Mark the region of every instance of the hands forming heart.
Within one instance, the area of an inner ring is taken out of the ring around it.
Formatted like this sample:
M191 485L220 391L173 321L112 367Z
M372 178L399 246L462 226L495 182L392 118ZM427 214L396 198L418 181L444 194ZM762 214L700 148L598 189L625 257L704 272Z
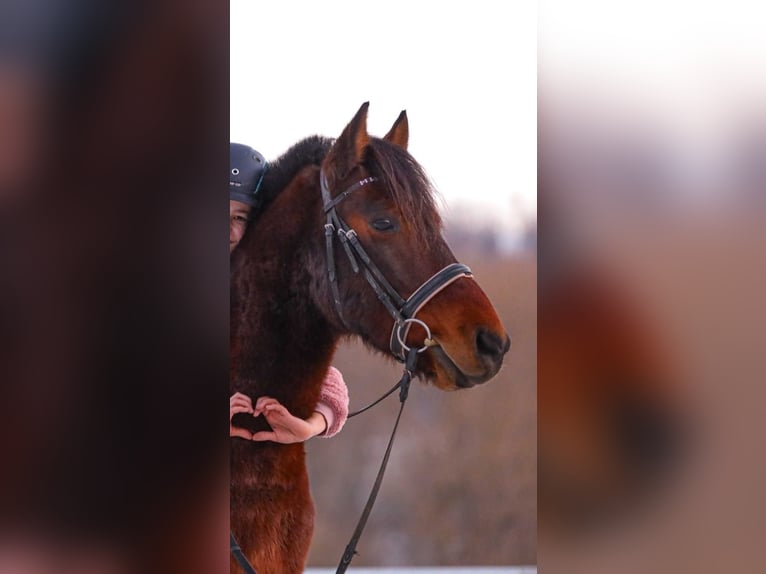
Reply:
M241 393L237 392L230 397L230 436L255 441L271 441L286 444L302 442L322 432L326 429L327 424L323 416L315 411L306 421L294 416L276 399L269 397L259 397L254 407L251 398ZM271 427L272 431L261 431L253 433L243 428L232 425L231 420L237 413L248 413L255 417L263 415Z

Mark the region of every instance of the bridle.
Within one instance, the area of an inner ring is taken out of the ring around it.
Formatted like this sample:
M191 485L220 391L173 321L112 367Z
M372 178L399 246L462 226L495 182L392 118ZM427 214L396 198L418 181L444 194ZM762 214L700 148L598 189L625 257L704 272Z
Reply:
M432 338L431 330L424 321L416 318L417 313L438 293L460 278L472 276L470 268L460 263L449 264L425 281L406 300L400 295L369 256L359 241L357 232L348 226L337 212L336 206L355 191L378 180L371 176L358 181L332 199L324 172L320 168L320 186L326 220L325 226L327 269L334 303L338 316L346 328L351 330L344 317L337 278L333 238L337 236L347 255L354 273L361 271L381 302L394 319L390 340L390 351L398 361L405 363L404 373L397 384L377 400L362 409L349 414L349 418L368 410L399 389L400 408L376 479L361 516L341 559L336 574L344 574L356 553L356 548L379 491L412 379L418 354L437 344ZM230 551L246 574L257 574L243 553L234 535L230 531ZM405 343L411 324L420 324L427 334L421 348L411 347Z
M389 343L390 351L397 360L405 363L404 373L398 383L380 398L362 409L349 414L349 418L370 409L399 388L400 408L382 461L370 494L354 532L341 558L335 574L344 574L356 553L356 548L379 491L408 393L418 354L437 344L432 338L431 330L424 321L416 318L417 313L438 293L460 278L472 276L470 268L463 264L455 263L447 265L424 282L406 299L401 296L369 256L359 241L357 232L348 225L337 212L336 206L363 186L376 182L377 178L370 176L356 182L332 199L324 171L320 168L320 186L326 220L325 226L327 269L336 311L343 324L351 330L344 317L337 279L333 238L337 237L346 253L354 273L361 271L379 299L394 320ZM405 343L411 324L419 324L425 331L426 335L421 348L410 347Z
M426 330L426 337L419 353L436 344L426 323L416 318L416 314L438 293L455 281L464 277L473 277L470 268L463 264L453 263L446 266L424 282L406 299L401 296L371 259L359 241L357 232L346 223L337 212L336 206L356 191L364 186L377 181L376 177L368 177L356 182L332 199L324 171L320 169L320 186L326 220L325 228L327 268L335 307L339 317L345 326L349 328L344 317L337 279L333 238L337 237L347 255L354 273L361 271L383 305L394 320L389 344L391 352L398 361L405 362L409 348L405 342L412 323L420 324Z

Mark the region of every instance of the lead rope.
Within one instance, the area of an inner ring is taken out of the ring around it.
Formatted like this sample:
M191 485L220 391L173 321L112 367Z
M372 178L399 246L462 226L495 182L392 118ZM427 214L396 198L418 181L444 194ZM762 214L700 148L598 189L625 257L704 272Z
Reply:
M399 386L399 391L400 408L379 470L369 497L352 536L346 547L335 574L343 574L346 570L357 553L356 548L368 519L380 488L392 448L399 423L407 397L417 357L418 349L412 346L408 352L404 372L400 380L395 387L375 403L359 412L366 410L390 394Z
M363 413L372 408L389 396L396 390L401 387L401 380L383 395L379 398L365 407L353 412L348 414L347 419L352 418L358 415Z

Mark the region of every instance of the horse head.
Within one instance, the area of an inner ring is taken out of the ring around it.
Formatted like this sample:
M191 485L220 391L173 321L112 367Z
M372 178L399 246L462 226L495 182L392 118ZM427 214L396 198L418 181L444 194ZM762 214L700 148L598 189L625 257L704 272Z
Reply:
M408 152L409 128L406 112L402 112L385 137L378 138L368 135L366 123L368 106L366 102L336 140L322 163L320 175L325 215L325 254L330 282L318 287L318 298L326 302L323 307L328 321L342 333L359 335L370 347L403 360L410 347L420 350L414 372L445 390L471 387L488 380L496 374L510 345L510 340L493 307L467 267L459 264L442 236L442 225L431 186L422 168Z

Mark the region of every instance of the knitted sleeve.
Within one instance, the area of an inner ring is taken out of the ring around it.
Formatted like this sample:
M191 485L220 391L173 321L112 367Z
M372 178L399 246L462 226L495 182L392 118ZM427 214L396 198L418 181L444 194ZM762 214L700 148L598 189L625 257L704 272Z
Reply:
M333 436L341 430L347 420L349 400L347 387L340 372L335 368L331 366L328 371L322 385L320 398L315 410L324 416L327 422L327 430L318 436L328 438Z

